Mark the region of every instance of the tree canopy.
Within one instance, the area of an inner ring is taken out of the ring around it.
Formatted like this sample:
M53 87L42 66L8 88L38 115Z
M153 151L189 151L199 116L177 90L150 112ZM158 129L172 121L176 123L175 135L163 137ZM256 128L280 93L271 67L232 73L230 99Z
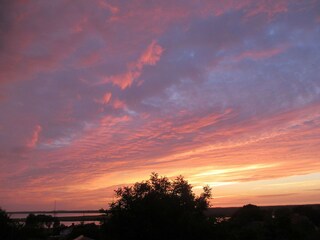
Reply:
M136 183L132 186L121 187L114 191L118 200L112 202L108 211L109 221L104 225L108 235L114 239L204 239L205 234L208 224L208 218L204 215L204 211L209 207L209 200L211 196L211 189L207 186L203 188L203 192L198 196L193 193L191 185L181 176L171 181L166 177L161 177L156 173L152 173L149 180Z
M1 228L0 235L0 239L5 239L9 236L12 226L12 222L8 215L5 211L0 208L0 230Z
M26 223L25 223L27 227L38 228L50 228L53 224L58 225L60 224L59 220L56 218L50 215L38 214L40 215L29 214L26 219Z

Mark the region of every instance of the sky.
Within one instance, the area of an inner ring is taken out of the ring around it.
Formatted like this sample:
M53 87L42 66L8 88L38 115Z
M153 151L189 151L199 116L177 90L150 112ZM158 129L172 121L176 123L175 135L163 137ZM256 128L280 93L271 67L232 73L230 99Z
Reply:
M58 209L92 209L107 208L109 203L114 200L114 188L148 179L152 171L172 179L181 174L194 186L194 191L199 194L203 185L211 185L213 193L212 207L241 206L245 204L274 205L320 203L320 0L228 0L224 1L212 0L129 0L108 1L102 0L5 0L0 2L0 207L10 211L19 210L53 210L55 200Z

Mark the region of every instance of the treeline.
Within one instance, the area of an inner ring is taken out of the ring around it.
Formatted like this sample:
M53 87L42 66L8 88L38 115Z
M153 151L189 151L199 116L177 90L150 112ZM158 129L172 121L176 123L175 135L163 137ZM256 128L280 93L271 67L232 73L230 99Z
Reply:
M58 220L51 216L41 215L28 215L25 224L14 222L5 211L0 210L0 240L9 240L55 239L64 240L74 239L81 235L97 240L125 240L129 239L176 240L206 240L213 239L240 240L320 240L320 209L316 206L299 206L291 208L262 208L250 204L236 210L229 218L205 214L208 209L211 196L211 190L207 185L198 197L192 192L192 186L181 176L173 180L164 177L160 177L154 173L149 180L137 183L132 186L122 187L115 191L117 200L111 204L108 210L101 210L106 216L100 225L90 224L83 224L67 227L60 224Z

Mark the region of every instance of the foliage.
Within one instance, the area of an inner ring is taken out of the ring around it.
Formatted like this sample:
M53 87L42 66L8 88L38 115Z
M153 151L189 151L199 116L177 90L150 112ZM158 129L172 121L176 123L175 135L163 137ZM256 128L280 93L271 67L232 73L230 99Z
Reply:
M23 234L23 238L20 239L45 239L50 235L54 233L56 229L60 226L60 223L58 219L50 215L39 214L37 215L33 214L29 214L26 219L24 227L19 231Z
M196 196L192 191L192 187L181 175L172 181L165 177L159 177L157 173L152 173L150 179L146 181L136 183L132 186L128 186L120 188L115 191L118 200L112 203L108 212L109 216L109 221L104 226L107 235L115 239L204 239L209 228L208 218L204 216L203 212L208 208L212 190L208 187L204 187L201 196Z
M26 227L37 228L51 228L52 225L59 225L59 220L56 218L50 215L38 214L40 215L29 214L26 219Z
M0 230L1 228L0 235L0 239L7 239L11 233L12 229L12 222L8 215L5 211L0 208Z
M73 225L68 229L73 230L66 236L53 238L64 240L74 239L81 234L96 240L109 239L153 239L157 240L164 239L168 240L191 239L258 240L320 240L320 205L290 206L260 207L250 204L231 212L222 212L218 215L212 211L206 211L209 206L209 200L211 196L211 191L210 187L205 187L199 197L193 193L191 186L181 175L172 181L153 172L149 180L137 183L132 186L123 187L116 190L117 200L111 204L109 210L100 209L101 214L103 212L108 213L100 225L88 224ZM53 216L28 214L25 224L19 224L10 218L8 214L0 208L0 240L45 240L54 235L59 235L60 230L68 228L60 224ZM213 216L221 216L214 221ZM220 218L227 216L231 218Z
M237 211L236 211L232 217L232 221L240 224L241 225L242 225L254 222L259 222L263 221L266 216L266 213L259 207L255 205L249 204L244 206Z
M230 220L222 223L217 226L215 234L219 239L234 240L260 240L308 240L313 240L320 239L319 225L317 225L317 214L319 210L304 206L293 209L285 206L274 209L272 207L263 209L257 206L249 204L244 206L234 213Z
M20 229L21 225L20 225L16 222L14 222L6 212L6 211L0 208L0 239L2 240L21 239L20 233Z
M101 234L99 226L98 226L93 223L89 223L91 224L83 224L75 225L73 228L72 232L67 236L67 240L71 240L76 238L81 235L94 239L99 239L101 238Z

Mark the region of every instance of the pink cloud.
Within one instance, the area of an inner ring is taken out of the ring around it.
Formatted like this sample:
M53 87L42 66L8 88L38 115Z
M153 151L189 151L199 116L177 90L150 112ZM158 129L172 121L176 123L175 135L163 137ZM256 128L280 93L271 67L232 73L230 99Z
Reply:
M159 61L162 54L164 50L156 41L153 41L144 52L143 52L138 61L135 65L137 66L133 66L140 70L145 66L143 65L154 65Z
M133 82L137 80L141 75L144 67L148 65L154 65L159 61L162 54L164 50L160 45L155 42L157 41L152 41L152 42L147 48L141 55L137 61L130 64L129 64L127 72L124 73L119 75L105 77L104 80L99 83L100 84L111 82L115 85L119 86L122 90L127 88L131 86Z
M119 86L122 90L127 88L131 86L135 79L136 79L141 76L141 72L135 70L131 70L127 72L126 73L114 76L108 77L106 77L104 81L99 84L104 83L111 82L115 85Z
M76 25L74 26L72 31L75 33L79 33L82 32L87 24L88 20L88 17L85 16L83 19L76 23Z
M141 1L113 2L99 0L92 3L80 1L77 6L71 1L40 2L33 4L15 4L10 12L13 17L0 34L3 50L0 54L0 81L7 84L0 89L1 112L9 114L0 114L0 162L1 191L9 204L49 208L55 198L68 207L104 207L111 198L114 185L146 179L152 170L170 177L183 174L197 186L209 182L215 187L215 181L222 185L236 182L242 189L239 195L253 188L244 184L288 176L310 174L320 172L319 157L319 84L316 66L319 60L316 41L318 34L312 9L316 1L310 1L304 11L294 11L301 6L293 1L205 1ZM221 190L221 197L239 189L230 187L229 191ZM241 197L233 196L229 203L237 203ZM298 20L294 19L296 12L300 14ZM245 199L259 199L246 195ZM288 204L291 195L285 197ZM240 60L251 59L249 63Z
M105 95L103 97L103 102L104 104L108 104L112 96L113 95L109 92L105 93Z
M182 134L180 133L191 133L196 132L201 129L211 126L224 119L233 112L232 111L231 109L227 109L224 113L220 114L214 113L204 117L196 119L192 119L192 121L188 121L187 123L179 125L180 126L174 127L173 127L172 131L175 132Z
M106 92L101 99L95 99L95 102L105 105L107 105L110 101L112 97L112 93L110 92Z
M125 102L122 101L118 99L116 99L112 101L112 106L116 109L122 109L126 107L126 106Z
M253 50L245 51L240 54L235 56L234 59L234 60L239 61L245 59L247 59L258 60L272 57L280 54L287 50L288 47L286 46L282 46L284 47L277 47L269 49L257 50Z
M98 63L100 59L101 61L101 53L99 51L93 52L92 52L87 55L86 55L81 59L79 61L77 65L78 65L83 68L92 66L97 63Z
M246 16L247 17L253 17L259 14L266 14L270 20L273 16L274 16L278 14L287 12L288 10L289 1L288 0L272 1L265 0L263 1L255 2L254 7L252 7L247 11Z
M117 14L119 12L119 8L116 6L112 5L107 2L103 0L99 0L98 3L98 4L100 7L110 11L113 14Z
M36 146L39 140L40 134L42 130L42 127L39 125L37 125L34 130L31 138L28 142L27 145L28 147L32 148Z

